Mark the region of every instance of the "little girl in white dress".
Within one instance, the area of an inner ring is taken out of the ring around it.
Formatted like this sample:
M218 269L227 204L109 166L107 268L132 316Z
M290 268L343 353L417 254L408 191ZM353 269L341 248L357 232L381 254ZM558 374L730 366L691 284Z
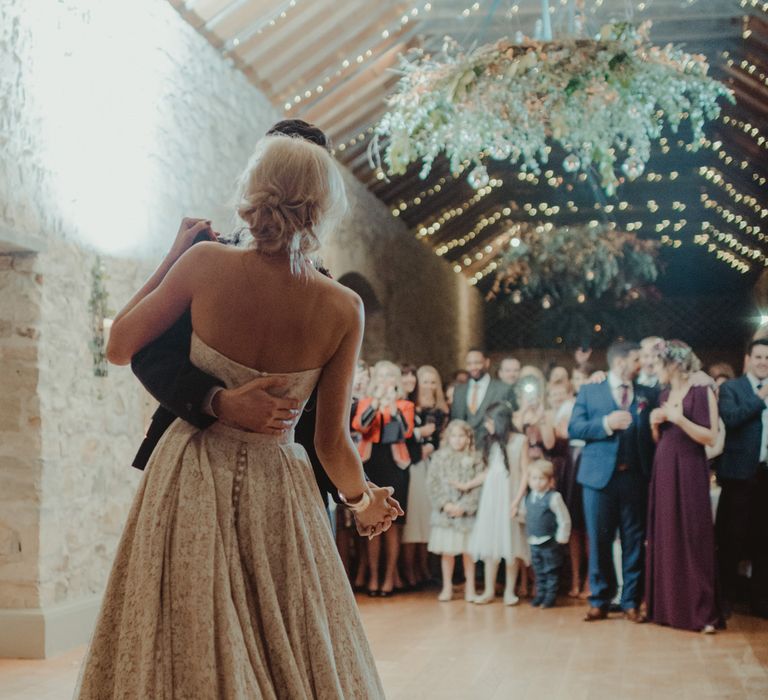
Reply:
M515 594L515 587L521 563L530 565L530 548L527 541L524 522L520 514L512 515L513 504L519 502L527 487L526 469L528 463L525 436L512 431L512 409L506 402L494 404L488 408L485 418L485 426L488 432L483 451L486 469L474 480L456 486L466 491L482 483L482 491L474 528L470 537L469 552L475 561L484 560L485 580L484 593L473 601L479 604L491 603L495 596L495 584L500 560L505 559L506 569L504 600L505 605L515 605L520 601Z

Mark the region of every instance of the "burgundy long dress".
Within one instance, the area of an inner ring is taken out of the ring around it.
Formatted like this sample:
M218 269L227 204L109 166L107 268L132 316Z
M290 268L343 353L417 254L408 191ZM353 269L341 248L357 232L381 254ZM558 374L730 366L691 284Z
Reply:
M724 627L717 590L714 530L710 499L710 475L704 447L694 441L679 427L670 423L660 425L660 439L656 450L649 496L646 572L646 598L649 619L659 624L687 630L700 631L707 625ZM683 411L686 418L699 425L709 427L708 387L693 386L683 400ZM660 396L660 405L668 399L668 389Z

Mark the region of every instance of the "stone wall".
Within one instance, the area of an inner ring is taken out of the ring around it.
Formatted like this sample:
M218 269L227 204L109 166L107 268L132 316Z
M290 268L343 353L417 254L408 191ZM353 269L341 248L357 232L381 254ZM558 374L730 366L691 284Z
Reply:
M368 353L369 342L364 343L363 354L368 362L385 359L418 364L434 364L445 376L463 364L463 355L470 345L481 341L483 333L482 318L482 300L478 292L433 253L431 249L411 236L401 221L392 217L389 209L367 190L361 187L350 173L346 179L351 208L350 214L341 229L328 243L324 252L324 261L337 279L353 271L363 277L371 286L381 307L382 326L380 342L372 353Z
M38 605L40 511L43 498L41 448L41 409L36 389L38 382L38 348L42 279L31 269L34 256L0 255L0 390L0 523L0 608L30 608Z
M17 626L32 618L9 614L24 611L36 614L45 639L14 653L31 656L52 653L50 612L85 601L92 613L102 591L124 519L141 474L129 466L153 406L128 369L111 367L107 377L94 377L90 341L91 269L98 253L104 258L111 308L116 311L140 285L170 244L182 216L207 216L221 232L234 226L228 203L236 177L258 137L281 115L164 1L65 0L56 4L5 0L0 20L0 342L2 405L0 409L0 655L7 653ZM464 349L482 334L481 303L476 292L392 218L387 208L347 173L351 214L324 252L336 278L353 271L370 283L379 304L375 355L435 364L447 373L459 362ZM62 639L76 645L88 638L79 607Z

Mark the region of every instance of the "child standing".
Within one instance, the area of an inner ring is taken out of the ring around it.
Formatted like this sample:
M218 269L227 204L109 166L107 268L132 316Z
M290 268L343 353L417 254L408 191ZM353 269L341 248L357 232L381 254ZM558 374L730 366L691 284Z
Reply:
M571 529L571 519L560 492L554 490L554 468L551 462L537 459L528 466L528 484L530 491L525 500L526 513L525 514L528 539L531 549L532 563L536 584L536 594L531 604L536 607L552 608L555 604L559 583L559 576L563 560L561 545L568 543Z
M530 564L530 550L526 539L524 525L517 515L510 512L512 504L521 500L526 490L527 442L523 435L513 431L511 406L505 402L490 405L485 416L486 436L483 455L487 469L474 481L457 485L461 488L473 488L483 483L476 522L470 541L470 551L475 561L483 559L485 572L485 591L474 602L480 604L490 603L494 600L496 578L501 558L505 560L506 574L504 597L504 605L515 605L520 601L515 593L515 586L521 566Z
M468 554L469 537L473 527L479 498L479 489L461 491L452 486L453 482L471 481L482 471L482 463L474 448L474 434L470 425L463 420L453 420L446 426L440 448L432 456L428 471L427 483L432 503L431 528L428 545L428 550L441 556L443 587L438 599L442 602L450 601L453 595L452 582L456 555L462 555L466 580L465 600L472 601L475 597L475 568L473 560Z

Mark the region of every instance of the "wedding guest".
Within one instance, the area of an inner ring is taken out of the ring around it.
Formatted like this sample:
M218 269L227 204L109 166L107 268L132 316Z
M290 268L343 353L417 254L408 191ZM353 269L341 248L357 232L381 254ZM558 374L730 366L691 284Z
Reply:
M732 366L728 363L723 362L721 363L715 363L709 367L707 373L714 381L718 390L723 383L736 377L735 372Z
M417 374L417 369L415 365L409 364L402 364L401 367L402 385L406 400L416 403L418 386Z
M590 377L594 372L594 368L588 363L583 363L585 364L578 365L572 370L570 379L574 394L578 394L579 390L583 384L589 381Z
M575 397L568 376L563 379L559 379L555 381L550 381L547 387L546 409L553 418L557 414L565 404L575 402Z
M657 357L654 375L662 385L669 386L660 395L661 406L653 410L650 417L653 437L657 444L649 495L646 560L646 601L648 618L656 623L682 629L712 633L723 624L716 588L715 538L711 511L709 470L704 446L715 444L718 427L717 403L713 391L707 386L693 386L690 375L701 367L690 346L678 340L660 341L653 351Z
M483 560L485 585L483 594L474 601L479 604L489 604L495 597L495 586L500 560L504 559L506 567L504 605L516 605L519 601L515 589L521 566L530 565L530 551L525 534L524 524L517 510L527 487L527 460L524 437L513 430L511 419L511 409L504 401L489 406L484 419L486 436L483 448L484 471L473 481L457 484L458 488L464 491L483 485L475 525L470 538L470 553L475 561Z
M520 361L516 358L512 357L504 357L501 361L497 374L498 379L509 386L514 387L520 377L521 365Z
M449 412L453 404L454 394L457 383L455 382L450 382L445 386L444 393Z
M468 371L464 369L460 369L455 371L452 377L451 381L455 384L464 384L468 382L470 378L470 375Z
M393 487L395 497L401 503L408 503L408 470L410 458L405 441L413 434L415 409L412 402L405 400L401 372L398 366L388 361L379 361L373 369L367 395L359 401L352 427L362 435L358 448L370 478L378 484ZM385 574L383 583L379 586L379 566L381 550L381 537L368 540L368 567L369 571L368 590L369 595L386 597L391 595L396 585L401 586L397 568L402 526L389 528L383 537L386 548Z
M489 373L490 360L482 349L473 348L468 351L466 358L466 370L469 376L469 382L457 385L454 391L454 399L451 406L451 418L464 420L470 424L475 432L476 444L481 445L485 436L484 419L485 413L489 406L497 402L505 401L514 406L515 402L514 392L509 386L498 380L492 379Z
M440 444L440 436L448 414L448 408L443 394L441 377L433 366L424 365L417 370L416 406L414 435L408 444L411 455L410 480L406 510L408 517L403 529L402 549L405 581L411 587L417 587L430 579L427 547L430 537L430 526L432 503L427 486L427 475L431 456Z
M536 594L530 604L535 607L550 608L555 605L559 584L559 577L563 559L561 546L568 543L570 535L571 520L567 509L560 493L554 489L554 468L552 463L542 460L537 460L528 465L528 485L530 490L525 499L526 530L536 585Z
M716 532L719 571L724 594L729 604L738 600L738 569L740 562L751 561L751 573L748 590L750 608L753 614L768 618L768 338L761 338L750 342L745 360L746 373L740 378L727 381L720 387L719 404L720 413L726 426L726 438L723 452L717 465L717 479L722 489L717 509Z
M528 456L531 460L549 457L549 452L555 447L555 440L554 427L547 413L544 398L543 374L539 371L537 375L532 373L523 376L517 385L519 409L513 413L513 423L516 429L525 435L528 444L527 448Z
M547 385L561 383L569 380L569 372L564 366L553 364L546 374Z
M637 383L644 386L653 387L657 387L659 382L656 372L656 349L662 340L661 338L654 336L644 338L640 342L640 362L641 368L640 373L637 379Z
M640 622L639 608L642 592L643 554L648 483L652 466L653 448L648 415L657 402L658 390L633 383L639 371L639 345L627 342L616 342L608 348L609 373L605 382L584 384L578 394L568 429L570 438L585 441L577 479L583 488L583 504L589 547L590 608L584 620L589 621L605 619L617 588L612 551L615 535L618 529L621 539L623 583L620 605L627 619Z
M575 366L579 367L588 363L591 357L592 350L587 344L583 344L576 349L573 354Z
M534 377L543 388L546 384L546 378L541 369L533 365L526 365L521 368L518 382L528 377Z
M475 600L475 564L469 553L469 539L473 528L480 495L480 486L462 491L455 487L456 483L474 482L483 469L482 459L474 448L474 432L467 422L454 420L446 426L440 448L433 454L428 474L428 485L432 506L430 539L428 549L441 557L442 589L437 599L442 602L450 601L454 595L452 583L456 556L463 556L464 574L466 579L464 597L468 603Z
M569 541L569 547L571 578L569 597L589 596L587 588L582 595L582 579L581 574L583 558L586 548L586 534L582 498L582 489L577 480L579 464L582 450L585 444L583 440L569 439L568 426L575 404L575 397L569 384L560 383L550 386L549 394L551 422L554 426L556 442L552 452L552 461L555 468L556 488L562 496L571 518L571 535Z

